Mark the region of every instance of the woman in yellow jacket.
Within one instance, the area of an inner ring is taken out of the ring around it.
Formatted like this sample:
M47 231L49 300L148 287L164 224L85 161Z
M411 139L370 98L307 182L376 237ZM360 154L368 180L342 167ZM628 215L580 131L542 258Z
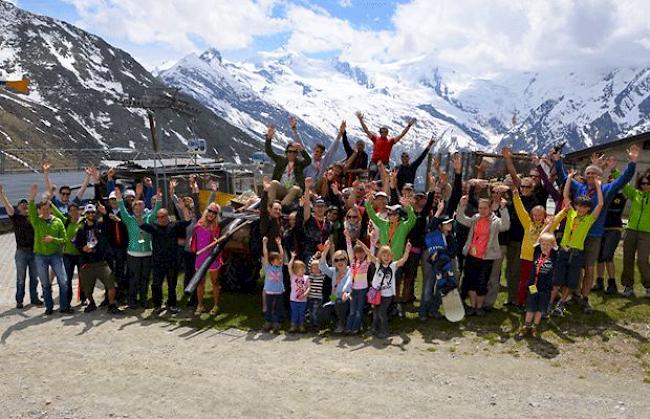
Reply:
M520 276L517 297L517 305L523 307L526 301L527 295L527 282L533 268L533 259L534 247L537 243L540 235L544 230L552 233L559 225L566 214L566 204L562 211L555 215L551 224L547 227L546 218L547 216L546 209L540 205L533 207L529 214L525 209L516 187L512 189L514 207L519 220L524 230L524 236L522 240L522 244L520 256Z

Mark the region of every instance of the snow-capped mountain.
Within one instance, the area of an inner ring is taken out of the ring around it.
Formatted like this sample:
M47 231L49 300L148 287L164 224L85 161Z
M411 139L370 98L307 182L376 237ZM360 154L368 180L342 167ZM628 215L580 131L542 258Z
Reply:
M434 132L439 134L449 127L454 130L435 145L438 150L472 149L493 150L509 144L517 150L542 152L560 141L568 141L567 149L580 149L650 129L650 68L601 70L595 69L557 69L543 73L514 72L479 78L436 66L428 57L380 65L309 58L294 52L282 51L258 53L254 58L240 62L226 62L217 50L211 49L202 54L186 56L169 69L161 71L159 76L164 82L189 94L231 123L253 134L261 132L269 122L284 126L289 115L296 115L301 121L303 133L309 143L331 141L340 121L346 119L353 138L362 135L353 112L363 110L371 130L385 124L396 134L411 116L419 121L400 146L405 149L417 152Z
M130 95L137 96L166 87L128 54L106 43L102 39L64 22L26 12L5 1L0 0L0 77L12 79L26 77L32 81L29 95L14 94L7 90L0 90L0 145L3 149L104 148L120 147L141 150L151 149L146 110L125 108L121 102ZM183 151L188 140L197 137L207 139L210 151L214 147L224 159L237 161L259 149L259 143L244 132L226 122L189 97L181 95L200 110L195 120L168 110L158 111L162 151Z

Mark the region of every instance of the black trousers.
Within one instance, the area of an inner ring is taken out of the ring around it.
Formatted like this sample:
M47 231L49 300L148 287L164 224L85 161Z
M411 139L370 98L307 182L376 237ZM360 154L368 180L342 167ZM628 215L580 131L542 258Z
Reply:
M145 305L148 297L148 287L152 264L152 260L151 256L138 257L129 255L127 255L127 263L129 275L129 305L135 305L139 302L140 304Z
M163 283L166 278L167 282L168 296L167 302L167 306L177 306L177 300L176 291L178 272L178 268L175 260L167 260L163 262L159 261L154 261L153 266L153 271L152 294L154 307L159 307L162 305L163 293Z
M195 273L195 263L196 255L191 252L183 250L182 255L184 270L184 288L188 285ZM189 299L188 306L197 306L197 295L196 290L192 294Z

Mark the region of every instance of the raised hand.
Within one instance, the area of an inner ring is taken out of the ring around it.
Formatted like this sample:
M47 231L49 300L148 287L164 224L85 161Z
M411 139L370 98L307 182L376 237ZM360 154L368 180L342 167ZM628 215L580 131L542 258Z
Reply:
M0 184L0 195L3 195L4 193L4 188L2 184Z
M297 128L297 119L295 116L291 116L289 119L289 123L290 127L292 130L296 130Z
M269 177L268 176L264 176L262 180L262 184L263 188L264 191L268 191L271 185L271 181Z
M276 130L274 126L273 125L269 125L267 128L266 138L273 138L275 134Z
M212 190L213 192L217 192L219 187L219 186L218 182L214 180L210 180L209 185L208 183L210 190Z
M540 165L541 161L538 155L534 153L530 155L530 159L533 165L536 167Z
M610 171L610 172L616 169L618 162L617 158L614 156L609 156L606 161L606 169Z
M275 240L276 246L277 244L278 248L281 248L282 246L282 242L280 237L276 237Z
M501 151L501 153L504 159L509 160L510 160L513 158L513 154L510 148L508 147L504 147Z
M340 125L339 129L339 133L342 134L346 131L346 122L347 121L343 120Z
M505 198L501 198L500 202L499 204L502 209L506 207L507 203L507 200Z
M459 173L458 174L462 173L462 161L461 156L459 153L455 153L452 157L452 163L455 173Z
M443 185L440 187L444 188L447 185L449 180L447 172L444 171L440 171L439 173L440 177L440 183Z
M460 200L459 203L461 207L466 207L468 203L469 199L467 195L463 195Z
M38 192L38 185L34 183L34 184L31 185L30 192L30 196L31 200L34 200Z
M102 215L106 215L107 212L105 206L99 202L97 202L97 208L100 214L101 213Z
M107 176L108 180L112 180L114 178L115 174L115 168L111 167L112 168L109 168L107 172Z
M169 185L170 195L173 195L178 183L177 179L172 179L169 181Z
M417 120L416 118L410 118L407 125L410 127L416 124Z
M355 111L355 116L361 121L365 120L364 119L364 114L362 112L358 111L356 113Z
M135 186L135 191L137 199L141 199L143 197L144 187L142 183L138 182Z
M432 162L432 166L435 171L439 173L440 171L440 161L437 157L433 157Z
M576 170L572 168L572 169L569 170L567 176L568 179L573 179L576 174L577 174Z
M145 187L149 188L153 186L153 182L151 178L150 177L146 177L143 179L143 183Z
M51 168L51 164L49 162L45 161L42 163L42 167L43 173L48 173L50 168Z
M262 239L263 245L267 245L268 241L268 237L264 236Z
M554 162L559 161L561 157L560 152L559 150L554 150L549 153L549 158Z
M298 254L294 251L291 251L290 253L291 259L295 259L297 255Z
M305 188L306 190L310 190L312 189L314 185L314 181L312 177L306 177L305 180Z
M431 138L429 142L427 147L429 148L430 147L435 143L436 139L435 133Z
M636 162L638 158L640 152L640 148L637 144L633 144L627 151L629 160L633 162Z
M402 196L399 201L403 208L411 207L413 204L413 199L405 196Z

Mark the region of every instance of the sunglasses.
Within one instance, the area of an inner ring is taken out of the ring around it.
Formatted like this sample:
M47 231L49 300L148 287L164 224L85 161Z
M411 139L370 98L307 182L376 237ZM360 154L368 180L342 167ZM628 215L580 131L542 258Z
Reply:
M360 217L356 216L350 215L345 218L349 219L357 219Z
M68 192L61 192L61 195L64 196L68 196L72 193Z
M523 189L532 189L532 186L525 185L521 185L520 188Z
M218 211L216 211L208 209L208 213L218 215Z
M293 150L287 150L287 154L297 154L298 152L299 151Z
M338 258L334 259L335 264L336 263L341 262L347 262L347 259L343 258Z

